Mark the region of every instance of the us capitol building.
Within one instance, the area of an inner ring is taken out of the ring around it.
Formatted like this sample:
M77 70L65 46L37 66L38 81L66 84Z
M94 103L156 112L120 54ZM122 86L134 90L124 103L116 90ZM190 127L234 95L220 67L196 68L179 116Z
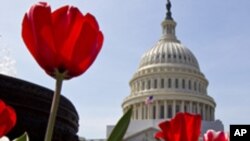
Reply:
M155 132L159 130L158 123L164 120L168 120L175 116L179 112L187 112L202 115L202 126L200 140L203 134L209 129L220 130L224 130L223 123L219 120L215 120L215 110L216 104L213 98L207 94L208 81L205 76L201 71L197 60L193 53L178 40L175 34L176 23L172 17L171 12L171 2L168 0L166 17L162 23L162 36L156 44L142 55L139 66L129 83L130 84L131 92L129 96L125 98L122 104L123 112L125 112L132 107L133 111L131 122L124 138L124 141L155 141L154 136ZM150 96L154 97L151 104L145 104L145 99ZM107 136L110 134L114 126L107 126Z

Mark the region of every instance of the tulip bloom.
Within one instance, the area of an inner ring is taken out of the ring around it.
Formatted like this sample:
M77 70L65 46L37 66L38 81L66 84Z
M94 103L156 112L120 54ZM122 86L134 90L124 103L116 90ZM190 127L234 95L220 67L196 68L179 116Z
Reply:
M97 56L102 46L103 42L103 35L99 28L98 24L94 16L90 14L83 15L76 7L70 6L65 6L58 9L53 12L48 4L44 2L40 2L32 6L29 11L25 14L22 25L22 36L25 43L28 49L37 62L45 71L49 76L55 77L57 72L64 74L64 79L69 79L80 75L86 71L91 65Z
M45 137L44 141L50 141L52 137L56 116L60 99L60 96L62 85L63 80L78 76L85 72L91 65L94 61L98 54L101 49L103 42L103 35L99 28L98 24L94 16L90 14L83 15L76 7L66 5L52 12L50 6L45 2L41 2L32 6L29 11L25 15L22 24L22 36L25 43L28 49L37 62L45 71L49 75L56 79L56 86L54 94L47 128Z
M16 123L16 114L13 108L7 105L1 100L0 101L0 138L7 134L15 125Z
M209 130L204 134L203 139L203 141L229 141L229 138L228 134L222 131L217 132L213 130Z
M169 121L165 121L159 124L159 126L162 131L160 131L155 134L155 138L158 139L162 139L166 141L198 141L200 133L201 121L201 116L199 115L193 115L189 113L178 113L174 118Z

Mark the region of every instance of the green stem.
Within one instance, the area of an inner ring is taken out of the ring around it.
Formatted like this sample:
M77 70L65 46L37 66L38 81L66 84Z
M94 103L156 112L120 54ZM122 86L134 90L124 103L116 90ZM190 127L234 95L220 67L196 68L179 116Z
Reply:
M53 99L51 107L49 119L48 123L45 137L44 141L50 141L52 140L54 125L55 125L56 117L59 105L60 99L60 95L63 82L64 76L64 74L62 73L56 72L56 84L55 91L53 97Z

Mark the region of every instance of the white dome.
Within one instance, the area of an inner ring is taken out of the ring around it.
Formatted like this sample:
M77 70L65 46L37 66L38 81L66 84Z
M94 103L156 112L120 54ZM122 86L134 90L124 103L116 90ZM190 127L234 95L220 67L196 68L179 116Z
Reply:
M167 41L163 39L160 39L155 46L145 53L143 54L139 67L139 69L142 69L149 66L156 65L168 66L166 65L174 66L172 65L187 67L199 70L199 65L197 60L193 54L188 48L184 47L181 43L174 41Z
M202 115L202 120L210 121L214 121L214 113L216 104L213 99L207 93L208 81L200 70L198 62L194 55L189 49L182 45L175 35L175 30L176 24L171 15L169 2L168 5L168 11L166 19L162 22L163 32L162 36L155 46L143 54L138 68L130 81L131 92L129 96L124 99L122 106L124 111L127 111L131 107L133 110L132 120L159 119L168 119L173 117L177 112L188 112ZM153 101L151 104L145 104L145 102L150 96Z

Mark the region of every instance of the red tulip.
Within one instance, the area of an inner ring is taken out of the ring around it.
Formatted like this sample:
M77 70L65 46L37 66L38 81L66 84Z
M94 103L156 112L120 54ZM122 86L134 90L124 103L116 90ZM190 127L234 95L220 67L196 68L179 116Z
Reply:
M29 11L25 14L22 25L22 36L25 43L28 49L37 62L46 72L49 76L55 77L56 71L61 73L65 73L65 79L69 79L80 75L86 71L91 65L97 56L102 46L103 42L103 35L99 28L98 24L94 16L90 14L83 15L76 7L70 6L65 6L58 9L52 12L50 7L46 2L41 2L32 6Z
M187 113L178 113L173 119L169 121L165 121L159 124L159 128L160 127L162 131L160 131L155 134L155 138L158 139L162 139L166 141L198 141L200 133L201 121L201 116L199 115L194 115Z
M14 110L14 109L7 105L1 100L0 101L0 138L5 135L13 128L16 123L16 114Z
M229 141L229 138L228 134L222 131L217 132L213 130L209 130L204 134L203 139L203 141Z

